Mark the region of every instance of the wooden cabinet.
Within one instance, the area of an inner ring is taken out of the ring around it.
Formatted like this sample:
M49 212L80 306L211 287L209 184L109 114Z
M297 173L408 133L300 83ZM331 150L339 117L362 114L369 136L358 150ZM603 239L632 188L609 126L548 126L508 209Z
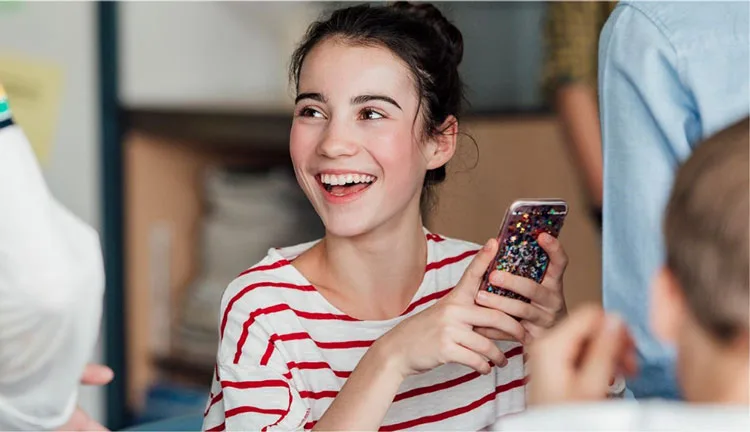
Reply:
M564 282L565 294L569 309L585 301L601 301L601 253L599 233L590 215L590 209L584 199L576 170L569 157L555 117L542 117L476 118L464 122L465 130L476 142L476 146L467 138L463 138L459 148L459 153L449 166L447 181L440 190L437 208L430 219L430 228L446 235L473 241L481 244L491 237L496 236L506 209L513 200L520 198L563 198L568 202L570 211L560 236L570 260Z

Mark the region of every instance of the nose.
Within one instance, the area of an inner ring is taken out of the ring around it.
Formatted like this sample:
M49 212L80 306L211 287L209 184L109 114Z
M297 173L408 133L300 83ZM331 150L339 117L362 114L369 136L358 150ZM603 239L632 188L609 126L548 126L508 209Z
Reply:
M327 127L326 132L322 137L317 149L319 155L329 158L336 158L355 155L359 148L354 135L344 123L340 121L330 121Z

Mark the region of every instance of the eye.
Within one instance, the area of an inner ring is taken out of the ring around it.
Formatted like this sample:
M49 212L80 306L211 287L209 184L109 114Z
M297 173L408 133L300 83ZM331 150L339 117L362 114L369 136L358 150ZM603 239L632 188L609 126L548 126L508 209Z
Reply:
M303 108L299 110L297 115L301 117L323 118L325 118L325 116L319 111L313 108L309 107L303 107Z
M372 120L381 119L385 117L384 115L372 109L365 109L361 111L360 115L361 119L366 120Z

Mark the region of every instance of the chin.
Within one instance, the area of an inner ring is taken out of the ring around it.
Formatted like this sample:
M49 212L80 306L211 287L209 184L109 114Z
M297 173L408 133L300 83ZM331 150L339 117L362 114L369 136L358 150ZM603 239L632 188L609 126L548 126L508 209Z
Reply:
M363 217L353 214L344 214L330 215L322 218L327 234L336 237L351 238L360 236L370 232L378 225L369 217Z

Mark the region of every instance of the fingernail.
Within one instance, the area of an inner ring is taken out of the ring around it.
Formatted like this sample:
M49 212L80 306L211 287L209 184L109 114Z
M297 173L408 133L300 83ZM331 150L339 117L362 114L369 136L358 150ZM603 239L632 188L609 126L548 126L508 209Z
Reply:
M488 300L488 292L484 291L485 290L481 290L477 292L477 299L481 301L486 300Z
M498 272L494 272L492 275L493 282L498 285L501 285L504 281L504 277L502 273Z
M500 365L498 366L503 367L504 367L508 365L509 362L507 358L504 358Z
M490 248L491 243L492 239L490 239L484 244L483 249L484 250L489 250Z

